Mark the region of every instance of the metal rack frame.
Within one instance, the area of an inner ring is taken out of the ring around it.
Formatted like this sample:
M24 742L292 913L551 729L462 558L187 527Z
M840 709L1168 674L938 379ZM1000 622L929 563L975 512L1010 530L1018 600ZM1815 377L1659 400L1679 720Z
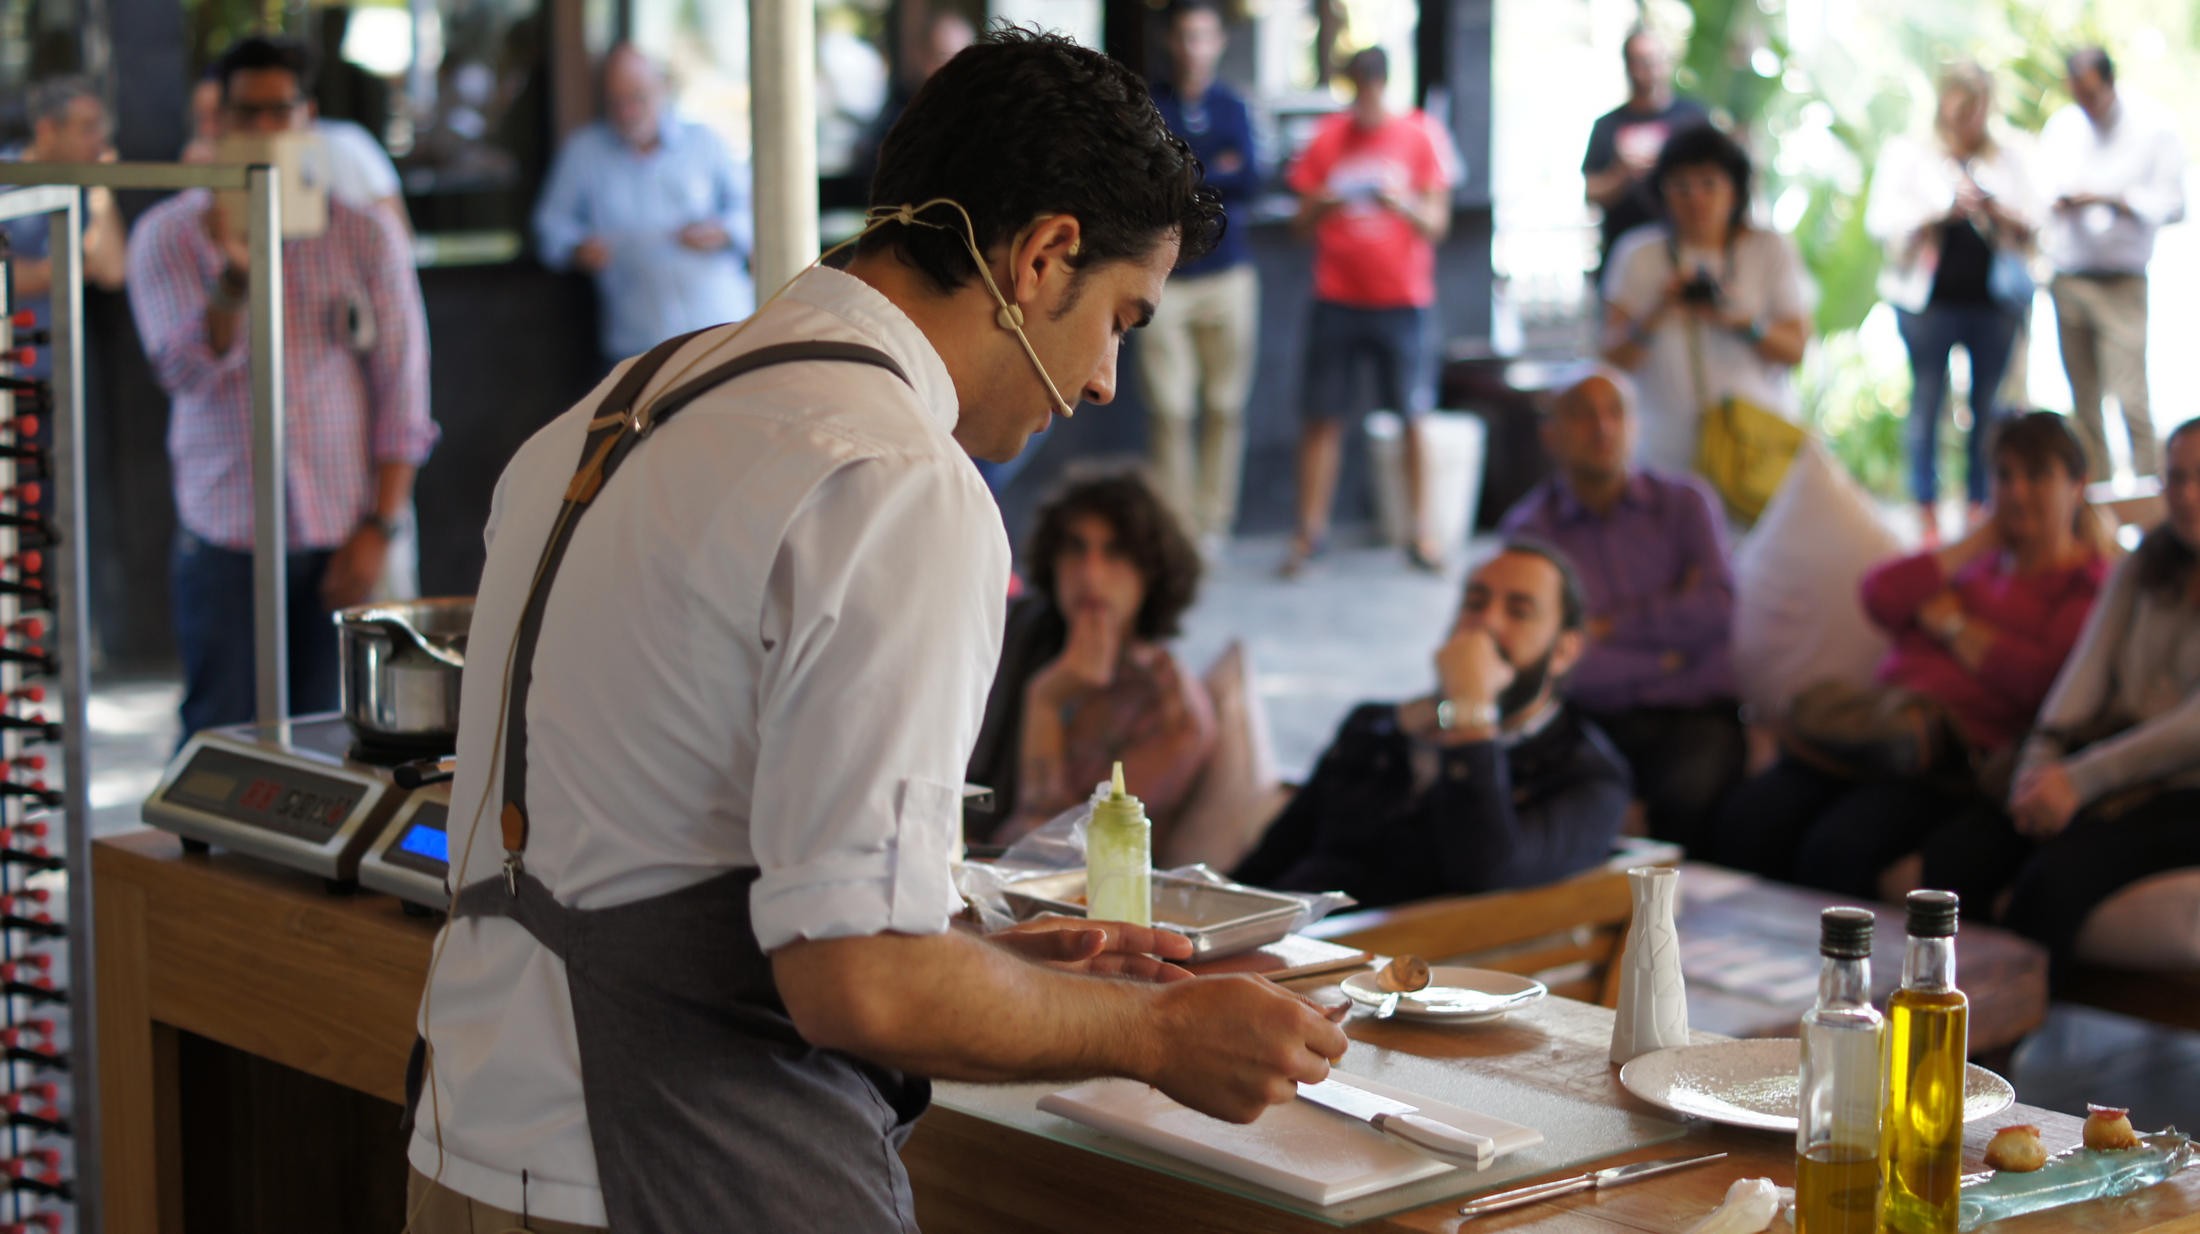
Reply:
M282 382L280 175L274 167L143 163L59 164L0 163L0 221L43 214L51 217L52 308L51 320L54 522L61 535L50 562L52 634L63 713L63 851L67 872L71 1127L75 1144L77 1229L99 1231L101 1187L88 763L89 642L83 453L82 228L80 188L243 191L248 195L248 236L254 267L247 309L254 428L256 697L258 720L267 726L288 724L283 387Z

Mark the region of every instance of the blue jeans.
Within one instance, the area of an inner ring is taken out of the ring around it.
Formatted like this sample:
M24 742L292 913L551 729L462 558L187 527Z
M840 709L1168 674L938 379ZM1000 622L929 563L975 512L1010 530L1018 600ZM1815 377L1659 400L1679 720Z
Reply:
M1920 313L1897 310L1897 320L1908 351L1914 383L1909 423L1909 443L1913 494L1921 504L1938 500L1938 432L1949 384L1949 361L1954 347L1963 346L1970 361L1973 426L1966 443L1966 492L1971 503L1983 505L1987 501L1989 469L1983 455L2002 412L1997 403L2020 323L2016 317L1992 304L1944 304L1930 306Z
M172 554L173 611L186 688L180 709L184 739L204 728L254 721L256 704L253 554L217 547L179 528ZM339 664L336 629L320 597L321 583L333 553L323 550L290 553L287 558L289 702L292 715L331 711L339 706Z

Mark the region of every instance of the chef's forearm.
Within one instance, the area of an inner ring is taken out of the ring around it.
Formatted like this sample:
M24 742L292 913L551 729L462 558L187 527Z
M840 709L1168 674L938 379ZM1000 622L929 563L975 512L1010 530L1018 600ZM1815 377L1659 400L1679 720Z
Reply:
M938 935L889 934L789 944L772 954L775 982L798 1029L809 1043L937 1079L982 1082L1129 1075L1143 1079L1155 1074L1154 1052L1162 1047L1153 1023L1159 987L1050 970L971 935L953 931Z

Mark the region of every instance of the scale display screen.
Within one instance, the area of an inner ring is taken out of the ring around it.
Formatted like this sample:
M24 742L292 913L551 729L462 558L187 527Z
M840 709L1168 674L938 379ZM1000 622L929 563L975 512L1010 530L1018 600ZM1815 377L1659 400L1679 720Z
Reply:
M166 792L167 801L239 822L317 842L333 836L367 796L368 788L355 782L319 775L288 764L276 764L216 746L201 748Z
M432 875L439 881L444 877L448 863L448 805L438 802L429 801L421 803L413 813L395 845L383 850L382 858L392 865Z

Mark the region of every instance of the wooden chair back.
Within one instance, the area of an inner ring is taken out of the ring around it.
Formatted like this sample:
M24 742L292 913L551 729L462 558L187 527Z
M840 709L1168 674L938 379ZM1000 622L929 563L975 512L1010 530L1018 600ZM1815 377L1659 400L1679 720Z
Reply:
M1632 895L1625 871L1604 866L1553 885L1530 889L1448 897L1334 916L1313 925L1304 933L1383 955L1415 954L1433 963L1459 964L1514 973L1541 980L1553 993L1610 1007L1617 1005L1619 964L1632 915Z

